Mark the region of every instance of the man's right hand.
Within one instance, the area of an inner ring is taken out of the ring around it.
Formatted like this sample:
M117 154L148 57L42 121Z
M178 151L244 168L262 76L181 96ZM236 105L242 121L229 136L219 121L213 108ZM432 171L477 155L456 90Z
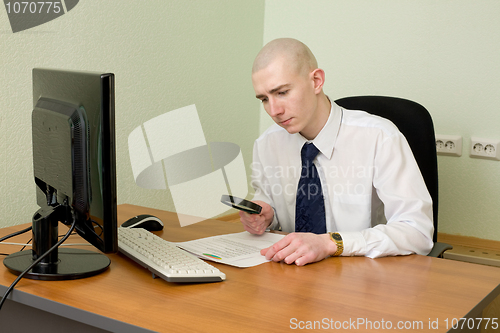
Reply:
M257 234L259 235L264 233L269 225L272 223L274 216L274 211L270 205L264 202L260 201L252 201L262 207L261 214L251 214L241 211L239 212L240 218L245 230L253 234Z

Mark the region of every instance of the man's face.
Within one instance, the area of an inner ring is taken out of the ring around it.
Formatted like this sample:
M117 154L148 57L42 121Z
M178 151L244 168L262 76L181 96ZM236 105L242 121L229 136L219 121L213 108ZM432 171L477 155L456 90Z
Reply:
M264 68L252 74L252 79L253 85L257 98L261 100L266 111L278 125L284 128L291 134L300 132L305 138L312 139L307 136L314 138L315 134L314 118L317 107L317 101L314 86L314 81L310 73L301 73L293 66L287 66L287 62L278 57Z

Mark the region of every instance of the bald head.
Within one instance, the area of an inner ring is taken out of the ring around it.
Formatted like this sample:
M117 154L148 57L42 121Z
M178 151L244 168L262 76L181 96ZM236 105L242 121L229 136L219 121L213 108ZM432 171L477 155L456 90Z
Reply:
M308 47L298 40L289 38L280 38L272 41L265 45L259 53L254 61L252 69L252 74L268 66L272 62L278 59L287 63L290 67L295 67L298 73L308 73L317 68L318 67L316 59Z

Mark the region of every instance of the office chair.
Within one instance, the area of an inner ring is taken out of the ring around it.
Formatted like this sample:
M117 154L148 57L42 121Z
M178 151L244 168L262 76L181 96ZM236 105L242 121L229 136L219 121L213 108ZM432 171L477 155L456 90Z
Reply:
M413 153L433 201L433 209L434 231L433 238L434 246L428 256L443 258L443 254L446 250L454 248L451 245L437 242L438 210L438 178L437 159L434 129L432 119L428 111L421 105L415 102L408 100L399 98L378 96L353 96L339 99L335 101L338 105L347 109L365 111L369 113L383 117L392 121L406 138Z

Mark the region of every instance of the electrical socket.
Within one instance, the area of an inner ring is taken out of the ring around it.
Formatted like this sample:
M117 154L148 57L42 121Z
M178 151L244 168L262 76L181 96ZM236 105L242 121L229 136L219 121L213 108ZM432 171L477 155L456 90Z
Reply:
M457 135L442 135L436 134L435 138L436 140L436 151L438 155L458 156L459 158L462 154L462 137Z
M500 147L500 140L495 140L473 137L471 137L470 153L470 157L477 158L496 160L500 160L500 155L498 150Z

